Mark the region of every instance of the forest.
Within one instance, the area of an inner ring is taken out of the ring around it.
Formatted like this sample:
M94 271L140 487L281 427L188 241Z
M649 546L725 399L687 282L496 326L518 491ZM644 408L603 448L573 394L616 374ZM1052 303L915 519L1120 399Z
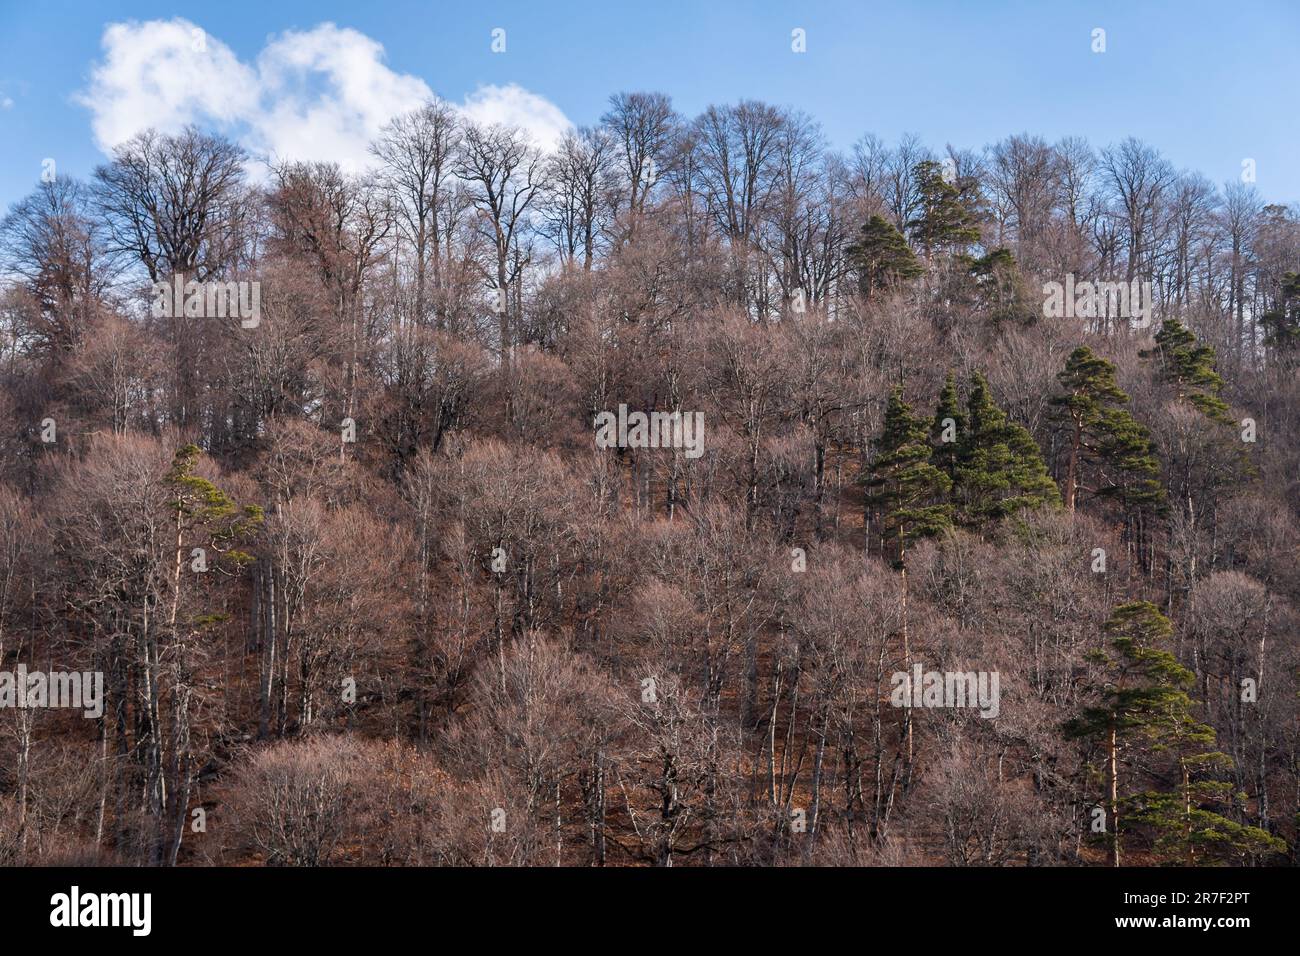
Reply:
M369 170L267 159L198 126L136 134L82 180L49 170L0 220L0 673L0 864L172 866L1271 866L1295 864L1300 811L1300 208L1264 203L1249 177L1218 184L1137 139L1048 141L1030 133L935 151L914 136L833 149L813 116L750 99L683 116L664 93L627 92L545 152L516 127L477 124L440 99L392 119L372 145ZM97 705L54 707L56 683L84 673L101 681Z

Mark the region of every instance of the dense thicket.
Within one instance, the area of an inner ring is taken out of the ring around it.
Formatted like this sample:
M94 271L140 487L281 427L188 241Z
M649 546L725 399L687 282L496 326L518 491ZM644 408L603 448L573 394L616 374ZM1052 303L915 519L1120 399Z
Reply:
M810 117L751 100L682 118L662 94L617 94L606 116L542 155L515 130L472 126L441 102L394 120L374 147L374 172L353 176L328 163L287 163L257 175L238 146L193 129L132 139L88 180L42 182L0 225L0 666L103 671L108 699L100 719L55 709L0 709L0 861L555 864L1282 862L1294 858L1300 787L1297 512L1300 508L1300 217L1236 182L1219 188L1132 138L1104 148L1019 135L979 151L932 153L911 137L891 148L867 135L846 155L829 149ZM1002 695L996 718L969 708L893 707L893 674L923 670L997 673ZM618 408L703 416L702 455L681 447L596 447L594 417ZM259 282L259 320L155 315L153 282ZM1104 307L1049 318L1040 289L1068 282L1150 282L1152 321Z

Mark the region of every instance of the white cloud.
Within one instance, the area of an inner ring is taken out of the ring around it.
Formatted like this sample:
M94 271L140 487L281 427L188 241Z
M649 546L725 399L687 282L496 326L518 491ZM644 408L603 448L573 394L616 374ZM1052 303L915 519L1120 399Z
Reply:
M106 152L145 128L152 127L170 133L199 118L222 125L238 123L256 109L258 81L255 73L236 58L230 49L183 19L176 20L110 24L103 33L104 61L94 68L89 89L78 95L78 100L93 111L92 126L98 145Z
M106 152L148 126L172 133L189 123L214 127L234 137L256 154L283 159L329 160L354 171L370 165L368 146L385 122L399 113L415 108L435 95L422 78L394 71L384 63L383 45L357 31L325 22L307 31L290 31L270 39L253 64L241 62L230 48L189 21L180 19L110 24L102 36L103 60L94 65L89 86L76 99L91 110L93 130L99 147ZM459 108L476 122L509 124L523 128L538 145L550 149L571 123L554 103L515 84L479 87Z
M257 115L249 118L256 131L257 147L273 155L290 159L323 158L334 160L350 170L368 165L367 147L387 121L399 113L412 110L433 96L432 90L418 77L396 73L383 64L383 46L360 33L327 23L306 32L289 32L271 42L257 60L262 86L262 105Z
M8 96L0 97L0 109L11 109L14 105L14 101Z
M506 86L484 85L467 97L461 109L464 114L477 123L515 126L526 131L535 144L548 151L552 150L566 131L573 125L559 108L548 100L513 83Z

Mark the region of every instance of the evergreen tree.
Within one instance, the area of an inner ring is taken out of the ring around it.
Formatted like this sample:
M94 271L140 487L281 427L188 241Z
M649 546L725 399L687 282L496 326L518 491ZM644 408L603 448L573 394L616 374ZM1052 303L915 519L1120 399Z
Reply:
M1144 357L1155 360L1160 377L1176 402L1194 409L1217 427L1190 430L1182 441L1168 449L1168 467L1165 474L1170 496L1190 526L1200 522L1201 502L1214 500L1220 493L1253 473L1248 451L1251 446L1238 438L1228 404L1219 396L1224 382L1215 369L1215 349L1197 342L1192 332L1175 319L1168 319L1155 337L1156 348L1142 353ZM1166 586L1170 607L1174 598L1173 563L1166 561ZM1194 575L1194 565L1188 564L1186 573Z
M171 468L165 478L175 511L177 545L178 553L183 546L201 540L205 549L209 547L235 565L246 565L255 560L253 556L237 548L239 541L250 537L264 519L263 509L257 505L238 506L229 495L207 479L193 473L202 452L195 444L187 444L177 451Z
M931 449L928 439L928 426L926 420L915 415L903 400L901 388L895 387L889 400L875 459L865 478L867 509L876 511L883 552L892 551L894 567L901 573L903 608L901 630L904 667L911 668L907 587L906 552L909 541L940 533L951 526L952 506L941 500L951 487L950 478L930 462ZM903 708L901 733L905 742L904 782L910 780L914 755L912 708Z
M1094 741L1104 747L1109 823L1107 832L1113 866L1122 862L1120 834L1144 824L1156 830L1155 850L1194 862L1197 846L1232 855L1270 852L1284 845L1259 829L1239 826L1200 805L1205 802L1223 800L1223 788L1214 782L1196 779L1202 772L1231 762L1224 754L1204 750L1215 745L1214 729L1196 720L1191 713L1193 703L1186 690L1196 678L1162 647L1173 633L1172 624L1151 602L1139 601L1116 606L1105 627L1110 637L1109 647L1090 652L1088 659L1104 669L1092 692L1097 701L1063 726L1067 737ZM1176 792L1143 791L1126 798L1122 793L1121 766L1129 754L1152 762L1163 756L1173 758L1179 782Z
M955 375L950 370L941 391L931 427L931 440L933 447L931 462L949 478L950 482L955 481L960 437L965 431L965 415L961 408Z
M995 325L1008 321L1029 324L1038 318L1038 304L1031 301L1014 255L1008 249L998 248L979 258L966 260L968 272L974 283L977 308Z
M865 479L867 507L877 512L882 545L893 550L895 566L903 567L907 543L915 539L936 534L951 526L951 504L935 502L946 494L951 486L950 479L930 462L931 451L926 420L913 415L909 406L903 401L901 388L895 388L888 402L882 433L877 443L877 454Z
M1261 316L1260 323L1264 328L1264 342L1266 346L1275 350L1284 368L1293 368L1300 353L1300 274L1288 273L1283 279L1278 301L1275 307Z
M961 248L977 241L980 237L974 214L962 200L959 188L955 184L945 181L940 163L927 159L915 165L914 171L919 197L919 213L907 225L915 242L924 250L928 259L936 250Z
M1144 357L1157 359L1166 382L1175 389L1179 400L1187 402L1211 419L1223 423L1231 423L1228 404L1218 397L1224 382L1215 369L1215 350L1211 347L1198 343L1193 333L1174 317L1164 321L1160 330L1155 336L1156 348L1142 353Z
M857 272L859 290L864 297L869 298L873 292L919 276L923 270L902 234L890 223L879 215L872 215L860 231L859 239L847 248L848 264Z
M163 479L168 491L175 524L173 577L174 591L168 619L169 626L175 631L181 624L178 618L184 579L182 569L187 561L201 560L206 567L211 552L210 572L230 572L253 563L257 559L238 545L252 537L264 519L264 512L260 505L240 506L224 491L209 480L193 473L203 452L193 443L178 448L171 468ZM224 612L197 616L188 623L194 628L200 628L226 618ZM176 654L179 659L184 657L184 644L179 644Z
M1155 834L1153 850L1168 861L1183 860L1188 866L1216 862L1243 865L1286 852L1288 844L1261 828L1239 823L1214 808L1238 815L1244 810L1249 795L1235 789L1232 783L1207 777L1210 772L1229 770L1234 762L1222 752L1184 752L1179 745L1200 740L1208 746L1214 746L1215 735L1211 727L1201 724L1196 732L1185 735L1170 748L1177 754L1178 790L1148 791L1132 796L1125 801L1127 818L1133 825L1149 827Z
M1116 383L1114 365L1085 346L1074 349L1058 377L1065 393L1053 399L1057 421L1064 427L1067 458L1063 496L1066 507L1074 511L1077 493L1091 475L1088 490L1095 496L1117 498L1128 508L1143 506L1157 506L1163 498L1163 488L1158 480L1159 466L1148 430L1124 408L1130 399Z
M972 377L967 404L965 428L958 443L954 488L958 518L962 523L973 526L1011 514L1023 508L1031 508L1061 503L1059 491L1048 473L1038 446L1026 429L1009 419L993 401L987 381L976 372Z

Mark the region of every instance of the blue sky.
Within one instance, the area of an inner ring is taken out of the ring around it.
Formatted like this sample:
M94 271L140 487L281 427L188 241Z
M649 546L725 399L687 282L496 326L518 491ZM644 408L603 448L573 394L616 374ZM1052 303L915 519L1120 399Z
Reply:
M198 73L172 85L180 104L157 115L178 123L190 118L276 150L348 149L348 140L392 103L403 102L423 85L456 103L478 94L482 110L547 111L548 122L592 123L617 90L650 89L670 93L678 109L691 116L707 104L749 97L800 108L820 120L832 144L844 148L868 130L891 143L913 131L932 147L978 147L1024 130L1051 138L1080 133L1098 147L1132 134L1156 146L1179 167L1197 169L1218 183L1239 176L1243 157L1255 159L1260 193L1268 201L1300 201L1300 126L1294 112L1300 85L1300 3L1275 0L1226 5L1206 2L799 2L474 3L406 2L54 2L0 0L0 209L33 188L45 157L55 158L61 173L88 177L109 141L154 107L147 83L175 75L166 62L106 71L105 30L113 23L135 23L118 37L114 55L126 63L145 41L151 21L183 19L204 30L221 75ZM342 106L317 99L353 75L368 37L378 69ZM254 103L278 103L284 115L249 132ZM807 31L807 53L792 54L789 35L796 26ZM326 71L286 75L301 55ZM506 29L506 53L491 53L491 30ZM1091 52L1091 30L1106 29L1106 53ZM269 48L277 52L271 74L256 65ZM83 102L99 94L98 112ZM274 42L301 33L302 43ZM244 99L253 86L262 100Z

